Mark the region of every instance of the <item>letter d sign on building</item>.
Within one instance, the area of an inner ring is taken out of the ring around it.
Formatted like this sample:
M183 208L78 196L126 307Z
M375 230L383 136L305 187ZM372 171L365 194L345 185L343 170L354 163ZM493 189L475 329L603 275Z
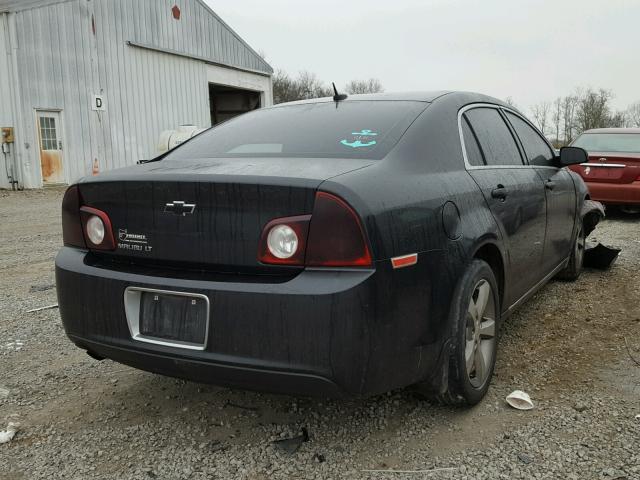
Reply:
M97 111L105 111L106 107L104 99L102 95L94 95L93 98L92 106L92 110Z

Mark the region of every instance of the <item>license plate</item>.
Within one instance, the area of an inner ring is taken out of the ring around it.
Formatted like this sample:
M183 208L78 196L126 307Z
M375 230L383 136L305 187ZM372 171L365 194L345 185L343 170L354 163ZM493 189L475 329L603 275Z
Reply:
M207 339L209 319L209 302L207 297L203 295L129 287L125 294L125 303L127 319L132 336L135 340L184 348L205 349Z

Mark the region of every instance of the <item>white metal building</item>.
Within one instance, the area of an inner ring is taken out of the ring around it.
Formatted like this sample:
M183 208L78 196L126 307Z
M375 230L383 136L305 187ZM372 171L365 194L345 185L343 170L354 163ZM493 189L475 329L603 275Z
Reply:
M156 145L161 132L187 123L205 127L245 111L272 104L272 68L201 0L0 0L0 123L3 147L0 153L0 188L10 188L12 179L18 187L35 188L48 184L69 183L82 176L131 164L156 155Z

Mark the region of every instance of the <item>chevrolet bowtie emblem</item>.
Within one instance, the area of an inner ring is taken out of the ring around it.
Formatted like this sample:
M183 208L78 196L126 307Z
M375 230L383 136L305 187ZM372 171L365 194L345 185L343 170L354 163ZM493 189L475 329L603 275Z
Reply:
M166 213L172 213L172 214L184 216L188 214L193 214L196 204L190 204L183 201L173 201L173 202L165 204L163 212Z

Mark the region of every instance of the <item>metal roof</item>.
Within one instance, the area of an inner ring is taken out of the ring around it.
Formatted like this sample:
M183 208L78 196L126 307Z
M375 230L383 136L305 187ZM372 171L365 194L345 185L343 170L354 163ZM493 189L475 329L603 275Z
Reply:
M249 63L251 64L250 71L262 72L271 75L273 72L273 68L248 44L223 20L202 0L176 0L176 4L186 3L192 1L200 5L212 18L214 23L218 23L236 42L246 49L246 55L254 58ZM17 12L39 8L58 4L62 4L77 1L75 0L0 0L0 13ZM209 55L194 55L206 61L217 64L229 64ZM195 57L189 52L183 52L190 56ZM110 0L95 0L98 1L112 1ZM247 65L239 65L244 67Z

